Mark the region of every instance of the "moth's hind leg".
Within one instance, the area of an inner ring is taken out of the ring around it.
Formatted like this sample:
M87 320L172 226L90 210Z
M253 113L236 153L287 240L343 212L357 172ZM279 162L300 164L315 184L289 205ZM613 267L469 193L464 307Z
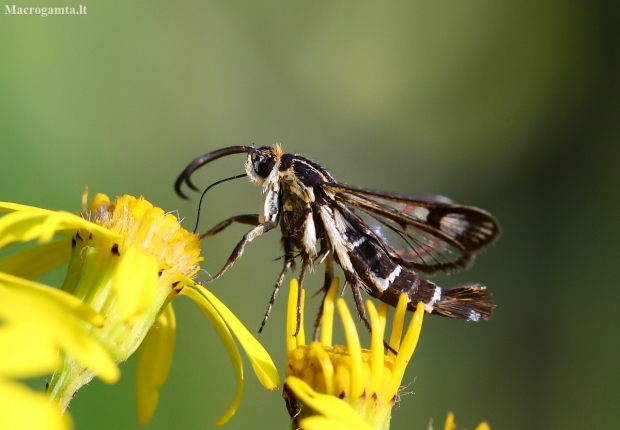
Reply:
M355 304L360 318L363 322L367 328L370 333L372 333L371 325L366 308L365 303L364 305L361 290L361 283L358 283L360 279L356 279L351 282L351 289L353 293L354 299ZM398 351L394 350L384 339L383 341L384 348L385 348L395 354L398 354Z
M333 259L330 253L324 260L325 269L324 278L324 282L323 287L314 294L315 296L323 292L323 298L315 321L313 337L314 341L319 341L320 329L321 324L324 310L324 305L326 297L331 285L333 278Z
M222 221L200 236L201 240L207 237L213 236L217 234L232 224L235 223L257 226L259 225L259 214L244 214L240 215L234 216Z
M358 279L353 279L351 283L351 289L353 294L354 300L358 314L360 318L370 333L371 331L371 326L370 322L362 296L360 284Z

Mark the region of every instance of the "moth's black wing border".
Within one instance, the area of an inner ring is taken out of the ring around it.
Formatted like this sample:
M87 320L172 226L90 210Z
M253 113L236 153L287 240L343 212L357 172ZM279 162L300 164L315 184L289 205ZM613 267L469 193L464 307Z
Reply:
M241 153L256 153L257 149L251 146L244 146L240 145L221 148L202 155L193 160L176 179L174 187L176 194L185 199L190 199L186 194L182 192L181 187L184 183L188 185L188 187L195 191L200 191L191 180L191 175L201 167L210 162L229 155Z
M401 195L359 188L337 183L324 183L325 189L331 191L337 201L363 212L401 238L407 248L417 256L415 261L405 258L403 254L393 249L393 244L388 244L390 256L404 266L426 273L446 272L467 267L477 252L494 242L500 236L500 227L494 217L487 212L478 208L451 203L449 199L439 196L415 196ZM387 202L425 209L427 213L426 219L418 219L387 204ZM388 201L384 203L379 200Z

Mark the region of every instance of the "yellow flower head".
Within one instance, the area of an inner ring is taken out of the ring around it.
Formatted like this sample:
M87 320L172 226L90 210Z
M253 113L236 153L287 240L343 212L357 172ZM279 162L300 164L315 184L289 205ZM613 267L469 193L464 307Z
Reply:
M362 349L353 318L344 300L340 297L336 303L344 328L347 346L331 345L335 296L338 288L337 277L332 283L324 303L321 341L306 345L302 322L299 333L295 336L296 325L297 283L293 280L289 297L287 332L287 344L288 360L285 371L287 377L285 391L287 406L295 424L304 429L345 429L389 429L392 405L398 400L398 391L407 365L413 354L420 334L424 312L424 304L419 304L403 338L402 335L407 303L404 295L400 298L394 317L389 346L399 354L385 353L383 341L388 307L382 303L378 311L370 300L367 303L371 324L371 349Z
M457 430L457 428L454 420L454 416L452 412L449 412L446 419L444 427L444 430ZM482 422L477 426L475 430L491 430L489 425L485 422ZM431 425L428 430L433 430Z
M128 196L119 197L113 205L105 195L99 194L92 201L89 208L81 214L82 218L106 230L103 234L88 227L71 231L71 258L67 274L62 289L83 300L105 315L106 323L104 327L96 330L97 335L118 362L123 361L134 352L165 305L186 284L194 284L190 279L199 269L200 247L198 238L181 227L175 217L154 206L143 198Z
M112 203L106 195L98 194L87 208L84 196L83 211L80 215L9 203L0 203L0 211L11 212L0 219L0 248L12 243L38 240L38 245L0 261L0 273L25 281L69 261L67 273L61 289L79 299L81 304L101 314L99 324L78 320L74 321L99 342L116 363L121 363L138 349L137 388L139 422L147 423L156 408L159 387L166 381L172 357L176 325L171 300L180 294L190 297L208 317L222 338L233 360L237 382L237 393L231 405L218 424L225 422L234 414L242 395L243 372L240 354L231 330L245 350L256 373L265 387L272 389L279 383L276 369L267 353L230 311L205 288L194 283L191 278L199 271L200 251L199 238L181 227L175 216L155 207L143 198L124 196ZM49 394L64 409L77 390L97 374L99 369L81 361L69 350L50 383ZM50 242L54 235L60 235L70 240Z

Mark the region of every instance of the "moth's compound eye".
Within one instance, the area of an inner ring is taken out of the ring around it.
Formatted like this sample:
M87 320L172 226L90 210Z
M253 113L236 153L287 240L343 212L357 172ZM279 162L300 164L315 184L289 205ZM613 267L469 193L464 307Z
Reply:
M274 157L267 157L254 161L254 169L258 175L264 178L268 177L272 170L275 164L275 160Z

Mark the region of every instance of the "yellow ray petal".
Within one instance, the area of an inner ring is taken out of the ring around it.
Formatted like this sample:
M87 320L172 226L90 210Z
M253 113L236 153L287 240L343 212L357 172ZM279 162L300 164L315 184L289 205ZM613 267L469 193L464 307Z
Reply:
M334 301L337 291L338 293L339 277L334 277L323 303L323 318L321 330L321 343L326 346L332 346L334 310Z
M365 427L358 423L344 422L346 421L332 419L322 416L312 416L301 420L300 425L301 430L348 430L371 429L373 428L364 422Z
M379 305L379 307L378 314L380 323L382 328L382 332L385 333L386 326L387 322L387 317L388 313L389 305L383 302L382 301Z
M370 378L371 376L370 392L366 395L375 395L378 393L383 381L384 359L383 331L384 326L379 318L377 310L372 301L368 300L366 304L371 324L371 365Z
M456 430L456 425L454 421L454 415L452 412L448 412L448 415L447 415L444 427L444 430Z
M351 378L349 390L347 396L352 399L358 399L363 393L363 371L361 346L359 336L354 321L348 308L343 298L339 298L336 303L338 309L340 314L347 342L349 354L351 362Z
M280 382L279 375L273 361L267 352L263 347L247 329L227 307L209 291L200 285L195 285L217 310L235 335L244 349L259 380L264 387L270 390L276 389Z
M234 398L231 404L222 416L216 423L218 426L226 423L235 413L241 401L244 389L243 382L243 367L240 354L236 344L224 320L209 301L195 290L191 288L183 288L180 293L188 297L200 308L203 313L209 320L218 333L223 343L227 350L233 364L237 386L237 390Z
M406 367L412 356L417 344L421 331L424 313L424 302L419 302L409 325L406 333L401 344L393 366L393 377L388 386L389 387L384 399L388 400L397 392L405 372Z
M51 373L62 364L62 357L58 352L58 346L53 337L47 331L43 331L34 324L19 324L8 320L6 324L0 325L0 341L3 351L13 351L9 354L0 354L0 375L16 378L34 377ZM0 300L6 300L5 296L0 293ZM4 321L4 316L0 309L0 316Z
M66 229L85 229L91 232L100 234L108 237L119 238L120 236L105 228L90 222L76 215L66 212L59 211L57 212L40 209L35 209L9 213L0 219L0 249L10 243L28 241L37 239L42 242L48 241L55 235Z
M485 422L483 422L477 426L475 430L491 430L490 426Z
M71 247L69 241L63 240L44 244L18 252L4 259L0 260L0 272L4 272L19 277L27 279L33 279L69 261L71 254Z
M13 354L0 354L0 368L4 369L4 374L14 377L25 377L38 375L42 371L41 366L48 364L50 351L57 354L58 348L88 367L105 381L111 383L118 379L119 371L101 344L92 338L83 323L76 320L73 310L54 300L49 295L38 294L33 290L0 286L0 318L5 322L0 330L3 348L11 350ZM40 352L33 353L33 347Z
M42 430L67 430L73 427L72 423L68 415L61 412L45 395L37 393L19 384L8 382L0 378L0 428L4 429L19 430L29 430L33 429Z
M295 335L297 316L297 305L299 290L297 279L292 279L290 283L289 293L287 307L286 330L286 348L290 359L295 349L300 345L298 339Z
M305 290L299 288L299 285L297 279L291 279L287 307L286 332L286 341L287 351L289 355L299 346L305 345L304 313L305 299ZM297 306L299 293L302 297L299 301L300 310L299 315L299 330L296 335L298 316Z
M165 382L168 376L172 360L174 348L176 331L176 319L170 302L160 315L137 350L136 371L136 394L139 425L146 425L150 420L156 408L158 401L158 390Z
M86 304L76 297L63 291L32 281L27 280L5 273L0 272L0 285L6 288L19 288L26 294L31 294L38 297L46 297L51 301L60 304L77 317L92 325L99 327L103 325L104 321L103 317L99 314L87 304ZM7 312L12 311L8 307Z
M312 350L316 353L317 359L320 363L325 383L325 393L333 396L335 395L334 378L334 367L332 362L328 354L323 347L322 343L317 342L313 342L310 346Z
M133 316L146 311L151 305L154 299L158 280L158 271L157 262L154 256L142 252L135 247L129 247L122 252L117 270L115 271L113 281L113 287L118 295L118 306L122 317L126 322Z
M404 321L406 313L407 302L407 298L406 294L402 293L399 298L394 315L391 335L389 344L392 349L399 352L401 338L404 325ZM388 355L392 357L396 356L392 351L388 351Z
M29 210L43 210L36 207L8 202L0 202L0 213Z
M336 397L324 394L320 394L311 389L305 382L298 378L291 376L286 379L286 384L303 403L326 418L317 420L313 417L302 420L300 424L303 429L315 430L316 429L333 429L372 430L371 426L363 420L351 406L342 400Z

